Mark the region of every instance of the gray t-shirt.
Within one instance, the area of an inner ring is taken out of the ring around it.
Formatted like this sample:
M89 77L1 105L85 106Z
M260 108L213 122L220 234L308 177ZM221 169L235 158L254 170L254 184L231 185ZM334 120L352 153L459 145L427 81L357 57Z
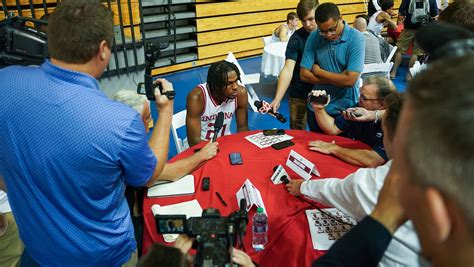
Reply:
M379 39L372 34L367 31L363 32L363 33L365 40L365 53L364 64L381 63L383 63L381 55Z

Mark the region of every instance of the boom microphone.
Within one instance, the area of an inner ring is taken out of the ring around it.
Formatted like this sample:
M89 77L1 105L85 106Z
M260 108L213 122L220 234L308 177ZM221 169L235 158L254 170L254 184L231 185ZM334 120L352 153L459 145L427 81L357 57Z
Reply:
M217 115L217 117L214 124L214 134L212 140L212 142L215 142L217 138L218 134L221 129L223 125L224 119L224 114L223 112L219 112Z
M276 118L281 122L284 123L286 123L287 119L281 114L277 112L274 112L273 109L268 109L267 111L266 109L266 113L273 115ZM259 110L260 113L264 113L265 111L260 111L260 110L263 106L263 105L262 101L256 100L254 103L255 107Z

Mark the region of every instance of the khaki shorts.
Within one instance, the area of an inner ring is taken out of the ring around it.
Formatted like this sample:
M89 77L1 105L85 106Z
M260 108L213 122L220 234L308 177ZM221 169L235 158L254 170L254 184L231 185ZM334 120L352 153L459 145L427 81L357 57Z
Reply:
M397 41L397 45L398 49L402 54L406 54L409 49L411 43L413 43L412 51L412 55L414 55L419 56L423 54L423 52L414 41L415 35L417 30L408 29L404 29L401 33Z
M292 129L301 130L305 130L306 128L307 116L306 107L307 101L306 99L302 99L290 97L289 99L290 115L290 128Z
M7 225L6 231L0 237L0 266L19 266L22 253L24 249L24 246L21 240L20 241L17 225L11 212L7 212L9 213L5 213L6 217Z

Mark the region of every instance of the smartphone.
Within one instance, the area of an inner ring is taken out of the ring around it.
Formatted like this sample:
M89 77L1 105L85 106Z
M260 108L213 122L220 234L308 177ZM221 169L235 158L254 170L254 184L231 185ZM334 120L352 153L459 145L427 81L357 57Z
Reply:
M317 104L325 105L328 101L328 96L326 95L318 95L320 96L309 95L308 98L308 102L311 102Z
M232 152L234 153L230 153L229 156L231 165L242 165L243 163L241 155L239 152Z
M204 177L202 181L201 187L203 191L208 191L210 188L210 178L208 177Z
M356 117L360 117L363 115L358 113L353 112L349 112L350 114ZM334 108L342 113L343 111L347 111L346 109L338 108L340 107L336 107Z
M287 141L283 141L272 145L273 148L277 150L283 149L284 148L289 147L295 145L293 144L295 143L290 140L285 140Z
M285 133L286 132L282 129L271 129L269 130L263 130L263 135L265 136L280 135L284 135Z

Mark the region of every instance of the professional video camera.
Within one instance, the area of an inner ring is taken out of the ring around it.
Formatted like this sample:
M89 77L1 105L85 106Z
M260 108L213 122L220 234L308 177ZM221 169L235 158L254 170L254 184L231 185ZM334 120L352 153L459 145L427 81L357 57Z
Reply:
M197 249L197 253L194 265L199 267L232 266L231 261L230 248L236 246L239 242L241 248L243 248L242 239L245 234L248 217L246 209L246 199L240 200L240 210L233 212L227 217L221 217L219 210L211 208L202 211L202 217L192 217L187 220L185 215L155 215L156 226L159 233L168 234L185 234L196 239L195 244Z
M146 66L145 72L144 83L139 83L137 87L137 93L140 94L146 95L147 99L153 101L155 100L155 89L157 86L162 94L163 94L161 85L153 86L152 70L156 61L161 56L161 52L153 42L145 42L144 48L145 52L145 68ZM164 93L168 99L174 99L175 95L175 91L169 91Z
M48 55L47 52L47 41L46 34L40 31L25 25L26 22L31 22L36 25L43 24L47 25L46 21L22 17L7 17L6 19L0 22L0 67L4 67L10 65L40 65Z

